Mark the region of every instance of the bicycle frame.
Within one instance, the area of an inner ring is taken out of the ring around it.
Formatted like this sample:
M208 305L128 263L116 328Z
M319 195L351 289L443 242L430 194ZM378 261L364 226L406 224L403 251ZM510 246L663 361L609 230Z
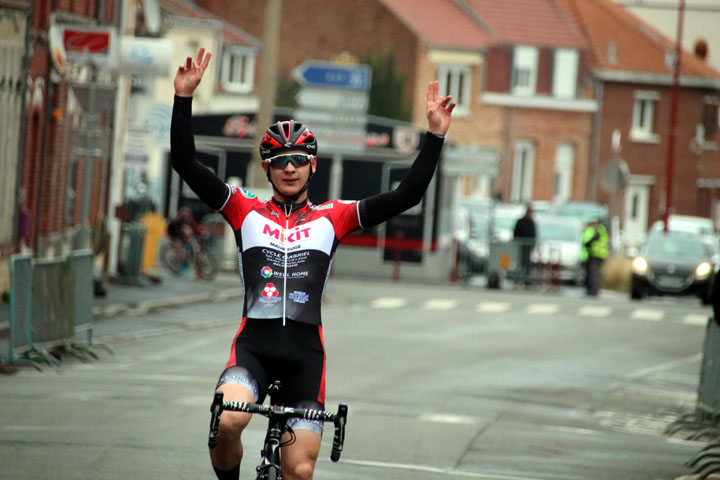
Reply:
M257 480L281 480L281 449L283 445L281 441L282 434L290 430L286 423L288 418L300 418L308 420L320 420L326 422L333 422L335 427L332 449L330 459L336 463L339 459L343 448L345 429L347 418L347 405L339 404L337 413L320 410L291 408L277 405L269 405L241 402L223 401L223 392L216 390L213 402L210 409L211 413L210 430L208 441L209 448L214 448L218 442L220 416L224 410L264 415L268 418L268 427L263 447L261 453L261 461L257 468ZM273 386L272 391L276 392L280 388Z

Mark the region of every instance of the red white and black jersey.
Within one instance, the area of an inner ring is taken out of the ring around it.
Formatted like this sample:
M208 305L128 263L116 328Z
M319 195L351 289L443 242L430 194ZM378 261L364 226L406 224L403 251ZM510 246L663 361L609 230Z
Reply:
M321 323L321 301L331 265L332 257L341 239L351 231L361 227L357 201L331 201L318 206L306 202L299 208L289 210L289 206L272 201L261 201L253 194L241 188L229 187L228 198L220 211L233 230L239 250L239 265L245 293L243 317L252 318L282 318L317 325Z
M171 156L172 166L198 196L208 205L222 214L233 229L239 250L240 267L245 293L243 318L264 319L277 318L315 325L321 325L320 304L333 255L341 239L355 229L375 226L408 209L420 202L431 180L439 160L443 142L442 138L428 132L416 158L405 177L396 189L356 201L334 200L315 207L310 202L288 206L272 200L262 201L243 189L229 186L197 160L191 127L192 99L175 96L171 126Z

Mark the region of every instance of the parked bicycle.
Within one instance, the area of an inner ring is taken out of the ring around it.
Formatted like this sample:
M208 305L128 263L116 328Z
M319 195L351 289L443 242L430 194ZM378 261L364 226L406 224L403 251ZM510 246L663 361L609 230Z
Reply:
M218 261L212 253L206 249L206 244L211 234L206 230L202 230L199 234L193 235L188 238L180 248L173 243L178 241L168 237L161 247L159 254L161 264L173 275L178 276L184 275L191 267L195 269L195 276L199 279L212 280L217 276L219 269Z
M337 412L318 410L286 407L278 405L272 405L227 401L223 401L223 392L216 390L211 409L211 416L208 446L213 449L218 441L220 417L223 411L243 412L262 415L268 418L268 427L263 447L261 453L261 461L256 469L257 473L256 480L282 480L281 463L281 447L292 444L295 439L294 431L287 425L287 418L297 418L334 423L335 429L330 459L334 462L338 461L342 453L347 419L347 405L339 404ZM280 388L280 382L276 381L270 386L269 391L271 395L278 392ZM284 433L289 433L290 439L284 442L280 439Z

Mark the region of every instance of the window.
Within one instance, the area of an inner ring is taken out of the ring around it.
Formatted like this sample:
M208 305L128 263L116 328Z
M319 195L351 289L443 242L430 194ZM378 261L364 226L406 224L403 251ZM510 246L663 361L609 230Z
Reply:
M471 71L469 66L453 65L442 65L438 67L439 93L442 96L452 95L453 100L456 104L456 111L461 113L470 111L470 99Z
M717 97L708 96L704 99L702 117L702 125L704 129L704 139L711 139L718 133L718 107L719 101Z
M632 124L630 135L632 140L639 141L649 141L656 142L660 140L654 132L654 128L655 106L660 97L657 92L640 91L636 91L635 95Z
M528 141L518 141L515 145L514 153L513 176L511 198L513 202L524 202L532 199L532 191L534 172L534 145Z
M519 95L534 95L536 91L537 70L538 62L538 49L534 47L519 46L514 48L514 54L512 76L512 93Z
M233 47L225 50L223 57L221 76L221 83L224 89L228 91L239 92L251 92L254 72L254 51L250 49L241 47Z
M553 199L556 202L561 203L570 200L572 193L573 172L574 158L575 153L573 145L568 143L562 143L557 146L555 158L555 173Z
M576 96L578 69L578 54L577 50L559 49L555 51L554 58L553 83L553 95L556 97L573 98Z

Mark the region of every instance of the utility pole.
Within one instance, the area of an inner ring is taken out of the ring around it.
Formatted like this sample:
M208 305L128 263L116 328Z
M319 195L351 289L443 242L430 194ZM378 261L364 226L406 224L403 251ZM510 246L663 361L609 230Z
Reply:
M676 42L676 49L674 67L669 126L669 130L666 169L666 202L663 216L664 226L664 231L668 232L668 224L672 206L673 182L675 154L675 147L677 135L677 121L679 93L679 80L681 68L682 42L685 0L680 0L678 11L678 16Z
M267 0L265 12L265 17L262 41L263 43L262 49L263 53L262 58L260 81L260 104L256 120L256 141L258 144L266 128L272 123L274 116L274 109L276 101L276 94L278 62L280 16L282 0ZM258 148L253 148L251 165L248 171L249 177L245 183L253 188L263 188L267 186L264 172L260 164L260 156Z

